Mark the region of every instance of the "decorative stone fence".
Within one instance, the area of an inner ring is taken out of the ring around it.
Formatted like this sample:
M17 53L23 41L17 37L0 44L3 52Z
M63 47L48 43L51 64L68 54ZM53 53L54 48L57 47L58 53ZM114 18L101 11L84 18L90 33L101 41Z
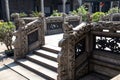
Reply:
M25 22L25 24L29 23L39 18L40 17L24 17L20 19L23 19Z
M70 24L74 26L72 27L74 27L80 24L82 19L82 17L80 16L65 16L63 17L47 17L46 20L46 30L45 30L47 35L59 33L62 33L64 28L63 29L63 24L64 20L68 22Z
M89 46L88 48L89 44L88 43L89 39L89 35L88 37L90 29L91 26L86 24L87 23L83 23L75 28L72 28L72 27L67 24L69 23L64 23L64 29L65 27L64 32L65 32L63 36L63 38L59 43L59 45L62 49L60 53L58 55L58 80L77 80L78 77L83 75L87 73L88 73L88 60L87 57L88 59Z
M73 25L74 26L79 25L81 21L81 16L76 16L72 17L74 16L58 17L47 17L46 20L44 20L45 18L46 17L42 17L42 16L38 18L21 18L20 19L19 14L15 13L17 14L13 15L14 19L14 22L16 26L16 32L14 34L16 37L16 39L14 43L14 54L15 60L21 58L25 57L27 53L37 48L42 46L42 44L43 46L45 42L43 41L45 41L44 38L45 30L46 32L46 34L52 34L59 33L63 32L63 24L64 20L68 21L68 23ZM43 22L45 21L46 21L47 22ZM45 27L46 25L46 29Z
M108 22L100 22L95 25L91 28L91 42L89 42L93 45L91 45L92 53L90 61L90 67L88 67L92 70L90 71L94 71L101 74L106 75L110 77L113 77L119 74L120 74L120 22L118 21L110 21Z
M62 27L63 23L63 17L47 17L46 20L46 30L45 30L47 35L59 33L62 33L63 31L63 25Z
M92 72L96 72L110 77L111 78L119 74L120 74L120 22L116 21L115 21L104 22L94 23L87 24L83 23L80 25L74 28L67 24L69 23L64 23L64 32L63 39L59 42L59 46L62 48L58 55L58 80L77 80L89 73Z
M107 15L106 15L101 18L101 21L120 21L120 13L115 13Z
M18 28L15 32L14 34L16 37L16 39L14 43L14 56L15 60L21 58L25 57L27 53L33 50L42 46L42 44L43 46L45 42L43 41L45 41L44 38L45 34L44 36L44 28L43 21L43 17L42 17L38 18L38 19L26 24L25 25L25 21L22 19L18 18L14 21L18 21L16 22L15 23Z

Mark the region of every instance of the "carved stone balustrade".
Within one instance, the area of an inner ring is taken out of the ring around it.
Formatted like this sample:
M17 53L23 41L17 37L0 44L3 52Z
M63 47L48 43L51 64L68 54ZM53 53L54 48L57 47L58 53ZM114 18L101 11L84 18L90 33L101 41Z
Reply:
M24 18L20 18L24 20L26 24L31 22L39 18L40 17L22 17Z
M59 46L63 49L59 52L58 57L58 80L74 80L78 79L78 76L81 75L82 72L80 71L86 72L84 73L83 74L88 73L87 72L87 69L83 68L79 68L81 69L83 69L79 71L78 67L78 65L79 67L82 62L81 60L81 63L77 64L76 61L77 60L76 57L80 56L76 54L80 54L84 53L85 55L82 56L85 56L87 54L88 50L86 46L86 49L84 46L85 50L83 52L79 50L82 50L77 48L79 48L81 44L81 40L83 40L84 38L86 44L87 42L87 33L89 33L91 26L86 24L87 23L83 23L75 28L72 28L69 24L65 22L64 25L64 32L63 39L59 42ZM85 43L84 45L88 46L88 44L86 45ZM80 41L80 45L79 43Z
M81 23L82 17L80 16L63 16L59 17L61 16L57 17L59 16L55 16L53 17L47 17L46 20L46 34L50 35L51 34L62 33L63 31L63 27L64 29L63 24L64 20L70 24L74 27L80 24Z
M14 43L14 56L15 60L22 58L24 58L28 52L29 52L35 49L40 47L45 44L44 35L45 37L44 32L44 30L43 17L42 17L38 18L38 19L31 22L25 25L25 23L23 19L19 19L19 18L15 21L17 21L16 24L18 26L18 30L16 30L14 34L16 37L16 39Z
M61 50L58 55L58 80L77 80L89 73L91 72L95 72L99 73L103 75L109 76L110 78L120 74L120 21L100 21L102 22L94 23L82 23L74 28L72 26L65 22L64 25L64 33L63 38L59 43L60 48L61 46Z

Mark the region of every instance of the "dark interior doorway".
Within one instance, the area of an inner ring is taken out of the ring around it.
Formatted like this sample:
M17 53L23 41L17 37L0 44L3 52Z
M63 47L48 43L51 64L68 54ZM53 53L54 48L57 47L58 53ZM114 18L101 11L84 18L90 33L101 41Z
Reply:
M99 2L93 2L93 6L92 11L94 13L99 11Z
M103 12L107 12L110 8L110 1L103 1L102 3L103 5L101 11ZM92 11L94 13L100 11L100 3L102 2L93 2Z
M104 4L102 8L102 12L107 12L110 8L110 1L107 1L103 2Z
M3 19L2 14L2 5L1 0L0 1L0 20Z

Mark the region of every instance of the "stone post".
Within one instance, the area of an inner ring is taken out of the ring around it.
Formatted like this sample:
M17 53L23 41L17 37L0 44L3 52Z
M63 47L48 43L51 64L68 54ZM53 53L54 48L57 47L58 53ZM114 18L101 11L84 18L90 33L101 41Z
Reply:
M47 28L46 27L46 23L44 10L44 0L41 0L41 10L43 17L44 30L46 33Z
M75 69L74 71L75 67L75 60L74 45L74 35L71 35L70 33L73 29L67 24L69 23L64 23L64 29L65 27L64 32L63 38L59 43L59 48L60 46L62 50L59 52L57 60L58 62L58 75L57 80L74 80L75 78L75 71L74 73Z
M41 0L41 12L44 13L44 0Z
M9 0L5 0L5 5L6 17L7 19L5 20L10 21L10 17L9 8Z
M63 13L66 13L66 1L68 0L62 0L63 2Z
M82 0L78 0L79 4L80 7L82 4Z
M111 1L111 9L113 6L113 1Z

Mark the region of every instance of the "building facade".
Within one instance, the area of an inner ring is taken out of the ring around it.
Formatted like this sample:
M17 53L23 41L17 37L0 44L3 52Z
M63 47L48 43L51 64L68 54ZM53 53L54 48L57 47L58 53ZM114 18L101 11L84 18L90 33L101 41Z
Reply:
M93 13L98 11L107 12L110 8L115 7L120 7L120 0L83 0L82 3L83 4L86 6L87 6L87 7L89 11L89 12Z
M7 19L7 15L9 14L10 15L13 13L17 12L18 13L24 12L28 14L29 14L33 11L41 11L41 0L0 0L0 19L6 20ZM84 5L87 7L89 12L93 13L98 11L102 11L105 12L109 10L111 8L116 6L120 6L120 1L118 0L66 0L65 8L66 8L65 12L68 13L73 10L78 8L79 6ZM43 0L44 2L44 11L46 16L48 16L52 14L53 12L53 10L58 10L59 12L63 12L63 1L65 0L56 0L58 1L52 0ZM7 11L6 5L10 7L7 8L9 8L9 12L8 14ZM6 1L8 1L8 4L6 4Z
M41 0L8 0L8 4L7 4L9 7L9 15L13 13L18 12L16 13L24 12L28 14L29 14L33 11L41 11ZM52 14L53 10L58 10L60 12L64 11L63 10L63 0L56 0L58 1L52 0L43 0L44 2L44 9L46 16L50 16L48 15ZM0 19L4 19L5 21L7 13L6 12L6 0L0 0ZM73 5L74 7L73 3L78 0L67 0L66 3L66 13L68 13L68 12L73 10Z

